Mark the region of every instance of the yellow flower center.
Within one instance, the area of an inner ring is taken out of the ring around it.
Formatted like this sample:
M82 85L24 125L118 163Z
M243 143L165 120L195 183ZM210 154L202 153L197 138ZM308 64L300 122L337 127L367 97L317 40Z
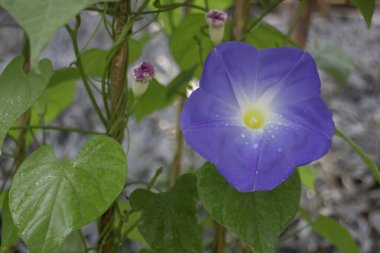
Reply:
M265 113L263 109L254 107L250 107L252 108L247 109L243 117L243 120L246 126L252 129L259 129L263 127L265 125L266 121Z

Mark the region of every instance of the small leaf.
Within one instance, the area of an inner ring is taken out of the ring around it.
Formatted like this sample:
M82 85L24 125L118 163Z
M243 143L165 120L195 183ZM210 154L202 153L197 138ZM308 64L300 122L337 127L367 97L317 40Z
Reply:
M186 92L186 88L193 76L195 68L188 70L181 73L175 78L173 80L168 86L164 86L158 83L155 79L151 80L147 90L141 97L137 98L136 99L133 95L131 91L129 95L129 99L130 104L134 109L132 108L133 114L138 122L144 117L152 113L157 110L162 109L172 104L176 99L181 94Z
M361 159L368 167L379 184L380 184L380 172L376 164L375 163L365 151L358 145L349 138L342 132L338 129L336 127L335 131L335 135L339 137L343 140L350 145L353 151L358 154Z
M235 233L248 245L253 248L256 253L273 253L279 236L289 223L293 220L297 213L299 205L300 193L300 184L298 174L294 173L291 177L278 187L271 191L243 193L236 190L218 173L213 165L206 163L200 170L198 176L198 189L200 198L206 209L215 220Z
M170 11L163 11L159 12L159 16L158 17L161 24L164 32L171 34L175 28L179 25L181 18L183 15L181 8L176 8ZM159 1L149 1L148 7L153 11L159 11L160 9L155 6L157 2L161 5L169 5L177 3L177 4L181 4L183 2L180 0L161 0Z
M52 88L63 83L65 83L78 80L80 78L80 74L78 69L70 67L66 67L68 68L64 68L56 70L55 71L50 80L48 84L47 88Z
M320 51L314 50L308 50L313 56L317 63L318 67L334 78L337 81L342 84L345 84L354 67L354 61L352 57L345 51L341 48L336 45L330 44Z
M178 27L173 33L172 37L170 41L170 48L174 58L180 67L182 71L190 69L197 65L196 76L199 77L202 70L203 61L204 61L208 53L212 50L213 46L208 34L207 25L204 15L200 14L188 14L183 20Z
M171 81L171 82L167 87L167 95L168 99L172 99L175 95L182 95L186 94L186 89L189 84L190 81L193 77L195 69L195 67L193 67L193 68L187 71L185 71L181 73L175 78Z
M33 71L26 75L23 69L24 57L18 57L11 61L4 71L0 79L0 148L1 148L3 141L8 130L13 124L28 108L32 106L41 95L45 89L53 72L53 68L51 62L48 60L43 60L39 62L40 75Z
M208 1L208 5L209 9L225 10L231 7L234 3L234 1L232 0L219 0L217 1ZM203 0L194 0L194 4L200 6L204 6L205 1ZM198 9L193 9L194 11Z
M132 110L133 114L138 122L144 117L150 114L159 109L162 109L170 105L171 103L167 96L166 87L157 82L156 79L152 79L150 82L147 90L141 97L137 98L134 97L132 91L129 92L129 97L128 101L129 101L133 109Z
M69 22L73 18L82 10L100 1L97 0L41 0L37 1L23 0L0 0L1 6L10 13L20 26L22 26L28 35L30 41L31 53L31 62L34 69L40 52L48 41L59 28ZM112 2L116 0L102 0L102 2Z
M39 124L38 115L44 114L44 122L50 122L54 120L59 114L71 104L73 99L77 80L79 79L79 74L77 69L69 68L64 68L56 71L52 77L44 93L37 102L32 108L32 115L31 124Z
M65 240L60 248L59 253L87 253L87 251L85 243L79 230L72 232Z
M369 29L371 27L373 12L374 14L375 4L375 0L351 0L352 4L353 4L359 9L365 20Z
M305 211L301 209L300 212L301 216L306 220L313 229L318 234L329 241L339 250L343 253L359 253L360 251L357 244L347 229L345 228L332 218L325 216L318 216L315 222L311 220L311 219Z
M301 183L306 186L309 190L315 193L315 189L314 185L317 174L317 168L316 168L312 166L308 165L306 166L302 166L297 168L298 173L300 177Z
M149 244L155 251L164 253L193 252L202 252L201 228L197 221L195 205L196 205L195 199L197 195L196 180L196 176L191 174L186 174L181 177L173 188L169 192L156 194L143 189L139 189L133 192L131 196L131 203L133 208L142 212L141 223L138 227L141 233Z
M125 238L126 237L132 240L140 243L146 245L148 245L136 226L141 216L141 212L131 212L130 214L131 209L130 202L127 200L119 200L117 203L121 213L127 213L128 216L127 221L122 224L120 224L121 220L120 220L119 216L116 216L114 222L116 230L117 229L121 227L121 231L120 232L121 238Z
M128 50L129 48L128 55L129 59L128 60L132 63L136 61L140 58L141 55L145 45L150 41L150 37L148 35L144 35L143 37L138 40L133 39L129 39L128 42Z
M16 243L19 237L17 231L17 229L13 222L10 211L9 206L9 195L7 191L3 202L2 217L2 229L1 246L0 253L6 252L8 248Z
M105 212L122 190L126 175L126 157L121 145L110 137L102 136L96 136L86 142L74 160L67 159L57 160L51 146L42 146L25 160L15 175L10 192L10 207L12 216L21 237L27 244L31 253L49 253L56 252L66 237L71 232L80 228L97 218Z
M273 48L278 47L283 45L286 38L286 35L281 32L276 28L270 25L263 22L257 26L252 32L247 33L244 39L245 42L254 46L258 49L271 48ZM289 40L289 45L292 46L297 46L294 42L290 41Z
M80 58L82 62L84 70L87 76L102 77L103 77L104 74L107 68L107 59L109 52L110 51L100 49L98 48L92 48L83 52L80 56Z

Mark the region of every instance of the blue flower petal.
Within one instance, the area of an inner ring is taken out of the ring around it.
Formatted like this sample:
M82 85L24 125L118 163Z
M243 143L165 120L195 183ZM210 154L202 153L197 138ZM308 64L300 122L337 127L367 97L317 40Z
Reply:
M316 133L322 133L327 138L331 138L334 133L335 126L332 120L332 114L327 108L325 103L322 98L318 96L312 99L305 101L288 105L274 110L274 115L278 115L282 116L282 119L288 121L292 122L295 124L303 126L312 130ZM280 119L276 118L278 122L281 122L281 117Z
M238 109L228 104L219 98L207 92L201 88L199 88L193 92L185 105L183 110L181 114L180 123L182 131L190 128L232 126L241 126L240 121L241 114Z
M211 162L215 164L225 155L230 156L229 152L224 150L231 150L230 147L240 138L241 134L248 130L244 127L239 126L215 127L211 127L189 128L182 130L184 136L187 143L192 147L203 157ZM228 167L226 172L233 173L233 168Z
M249 129L246 129L246 131L242 132L223 152L218 161L214 163L221 175L234 187L239 191L244 192L253 191L257 168L259 154L259 150L262 141L263 133L257 133L253 132Z
M280 107L289 104L307 100L320 95L320 80L315 62L309 54L297 48L291 47L280 47L282 48L267 49L260 51L260 63L258 75L258 84L256 88L255 97L258 99L265 97L265 99L273 100L273 106Z
M255 183L253 189L262 191L269 190L274 188L292 174L296 166L301 166L307 164L320 158L326 154L330 148L332 143L332 134L328 135L319 129L310 127L305 122L307 121L297 122L281 117L277 116L278 120L270 124L266 127L260 151L259 160L257 166L257 173ZM330 129L324 129L327 131L333 131L335 126L333 124L327 124ZM331 120L326 122L332 122Z
M227 43L223 43L216 47L208 56L205 62L204 69L200 82L200 87L204 89L208 92L220 98L230 104L239 107L252 97L255 85L258 67L258 51L256 48L241 42L229 42Z

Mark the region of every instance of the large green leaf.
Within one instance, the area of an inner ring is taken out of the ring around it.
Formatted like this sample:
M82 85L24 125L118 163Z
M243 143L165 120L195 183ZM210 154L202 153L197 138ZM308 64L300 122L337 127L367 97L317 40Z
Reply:
M380 173L379 169L375 163L367 153L358 145L344 134L343 132L336 128L335 131L335 135L337 136L349 144L353 151L358 154L358 155L361 159L368 167L379 184L380 184Z
M8 247L16 243L19 237L18 236L17 229L14 224L11 215L9 207L9 195L7 191L3 202L2 215L2 228L1 247L0 251L1 253L6 252L6 251Z
M211 41L208 35L207 24L204 15L200 14L188 14L183 20L178 27L173 33L173 35L170 41L170 47L174 58L180 67L182 71L190 69L197 65L196 76L199 77L202 69L203 62L208 53L212 50L213 46Z
M319 68L323 70L341 84L345 84L354 67L354 59L345 51L341 48L333 44L330 44L320 51L316 50L308 50L313 56L316 61Z
M20 26L22 26L28 35L30 42L32 67L36 64L40 52L44 46L52 36L59 28L67 23L82 10L100 1L98 0L41 0L37 1L25 0L0 0L0 4L10 13ZM118 0L103 0L100 2L112 2Z
M181 177L173 188L169 192L156 194L143 189L139 189L133 192L131 196L131 203L133 208L142 212L141 223L138 227L141 233L152 248L159 253L176 253L180 252L187 253L191 253L201 252L202 248L201 233L201 228L197 221L195 204L196 205L195 199L197 195L197 190L196 183L197 179L195 175L188 174Z
M370 25L371 27L372 17L374 12L375 6L375 0L351 0L352 3L359 9L365 20L369 29Z
M237 234L248 245L253 248L256 253L273 253L279 236L286 227L294 218L298 211L300 195L300 184L298 174L296 173L283 183L272 191L243 193L236 190L218 173L213 165L206 163L200 170L198 176L198 186L199 196L206 209L215 220Z
M105 212L122 190L126 175L126 157L121 145L110 137L102 136L96 136L86 142L74 160L65 159L59 160L55 157L52 146L42 146L26 159L15 175L10 192L10 207L12 216L22 238L27 244L31 253L55 253L68 234L74 230L78 229L92 221Z
M30 107L31 107L44 91L53 72L53 68L51 62L48 60L42 60L39 64L40 74L37 74L33 71L28 74L25 74L23 69L24 57L17 57L7 66L0 78L0 149L1 147L6 133L16 120Z
M357 244L347 229L333 219L329 217L325 216L318 216L316 220L314 221L309 217L305 210L300 209L300 213L302 217L306 220L313 229L318 234L329 241L338 249L343 253L359 253L360 251Z

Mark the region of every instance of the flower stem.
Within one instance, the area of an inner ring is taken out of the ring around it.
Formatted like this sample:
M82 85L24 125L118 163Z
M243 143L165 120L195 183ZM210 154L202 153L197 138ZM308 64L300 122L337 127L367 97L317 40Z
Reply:
M85 73L81 58L78 44L77 39L77 34L79 27L80 23L80 19L78 15L77 20L77 22L76 26L74 30L68 25L64 25L69 34L72 41L73 47L77 62L76 63L82 79L84 85L91 102L99 117L99 118L105 127L107 124L106 120L98 104L97 103L93 93L89 84L87 74Z
M56 126L38 125L21 125L19 126L13 127L9 130L17 130L21 129L30 130L37 129L52 130L64 132L75 132L84 134L95 135L103 135L104 133L88 130L79 128L65 127Z

